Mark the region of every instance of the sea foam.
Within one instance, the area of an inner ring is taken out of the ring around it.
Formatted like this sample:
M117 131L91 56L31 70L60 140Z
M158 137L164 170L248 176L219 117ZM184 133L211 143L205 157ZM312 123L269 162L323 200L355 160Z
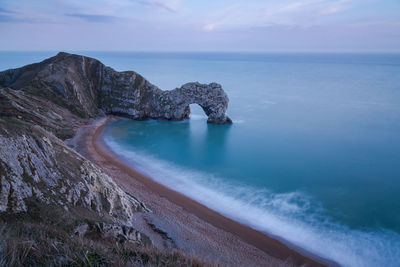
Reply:
M211 174L187 169L157 158L143 151L131 151L107 134L104 139L107 146L136 169L148 175L158 182L193 199L226 216L272 236L276 237L289 244L299 247L319 256L336 262L343 266L398 266L400 257L400 235L392 231L382 229L378 231L364 231L353 229L333 221L324 215L323 209L316 200L300 191L283 193L274 193L267 189L254 188L240 184L235 184L224 179Z

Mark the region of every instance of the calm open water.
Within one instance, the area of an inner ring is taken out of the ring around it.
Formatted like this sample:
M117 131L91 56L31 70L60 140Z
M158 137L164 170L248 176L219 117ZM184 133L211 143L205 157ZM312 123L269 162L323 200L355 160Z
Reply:
M117 70L135 70L162 89L172 89L194 80L204 83L219 82L231 98L227 114L235 121L233 125L208 125L201 107L191 105L193 115L189 121L180 122L123 120L110 125L105 131L105 141L114 151L134 166L170 188L177 190L225 215L346 266L400 266L400 54L294 54L186 53L156 53L80 52L86 55L95 57ZM0 70L31 63L55 54L51 52L0 52Z

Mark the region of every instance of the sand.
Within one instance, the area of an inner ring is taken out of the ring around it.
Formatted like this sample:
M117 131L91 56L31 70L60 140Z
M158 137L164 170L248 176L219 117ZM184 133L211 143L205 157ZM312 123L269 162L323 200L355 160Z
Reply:
M147 213L138 213L135 217L134 225L153 240L155 246L161 249L178 249L214 264L234 266L289 266L296 265L319 266L336 265L300 249L289 246L278 240L224 216L187 197L156 182L127 164L114 154L104 143L102 139L102 133L107 123L118 118L109 116L109 117L99 119L88 125L81 127L70 144L82 155L96 164L106 173L112 177L119 186L129 194L144 202L151 212Z

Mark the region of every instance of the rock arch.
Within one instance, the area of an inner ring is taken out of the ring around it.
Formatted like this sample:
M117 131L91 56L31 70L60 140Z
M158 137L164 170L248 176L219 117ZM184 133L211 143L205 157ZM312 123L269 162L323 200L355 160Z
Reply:
M216 83L202 84L197 82L185 84L181 87L168 91L164 91L152 84L139 74L133 71L118 72L95 59L83 56L65 53L61 52L55 56L38 63L15 69L11 69L0 73L0 87L9 87L13 89L26 91L32 94L49 100L69 110L80 117L89 118L96 117L100 114L116 114L134 119L154 119L183 120L189 118L190 111L189 104L200 104L208 118L208 123L228 124L233 122L226 115L229 100L221 85Z
M189 104L198 104L203 110L208 117L207 123L224 124L228 124L232 123L231 119L225 114L228 107L229 99L227 95L219 84L215 83L205 84L201 84L197 82L184 84L182 87L169 91L163 91L161 98L163 103L165 103L161 109L164 117L176 120L181 120L189 118L190 112Z

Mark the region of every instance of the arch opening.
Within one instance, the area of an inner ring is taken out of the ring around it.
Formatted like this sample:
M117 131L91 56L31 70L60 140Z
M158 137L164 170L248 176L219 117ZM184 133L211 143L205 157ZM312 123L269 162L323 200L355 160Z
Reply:
M205 109L200 105L195 103L191 103L193 104L189 104L189 118L192 119L203 119L207 120L208 118L208 114L207 114Z

